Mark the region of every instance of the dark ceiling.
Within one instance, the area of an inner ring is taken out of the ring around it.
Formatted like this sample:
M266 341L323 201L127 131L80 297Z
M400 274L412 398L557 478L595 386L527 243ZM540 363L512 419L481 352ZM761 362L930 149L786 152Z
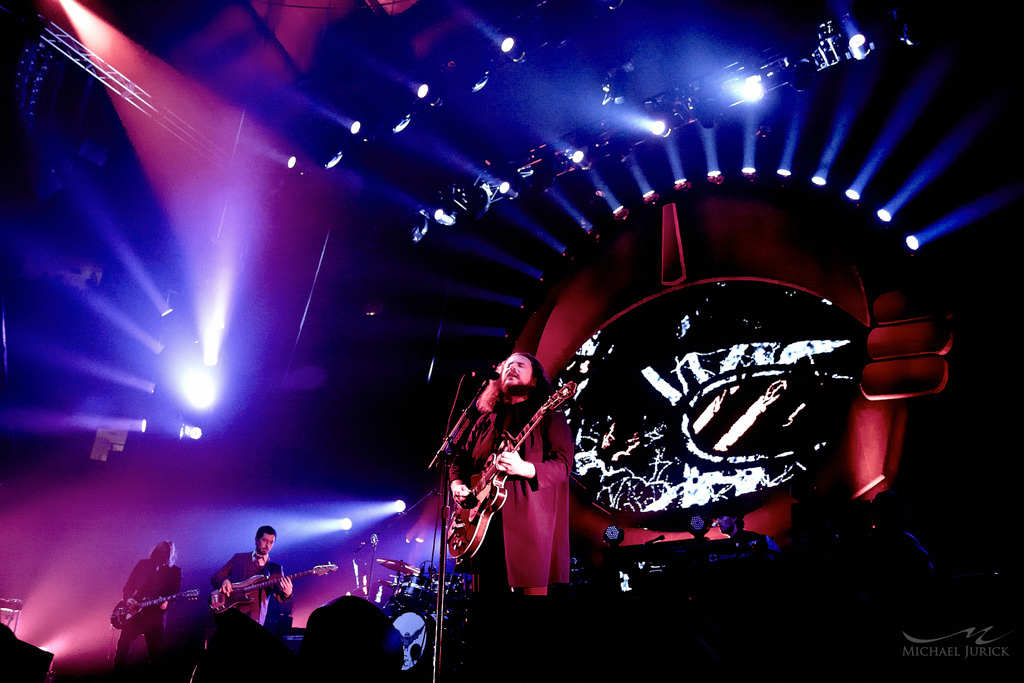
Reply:
M30 106L18 83L25 38L32 42L31 11L3 2L3 217L4 390L11 437L5 447L10 482L44 464L50 477L80 475L90 463L91 429L50 428L25 416L94 414L138 417L164 409L192 419L166 390L171 356L197 338L193 310L212 282L194 279L194 250L209 247L226 217L245 226L229 260L240 277L222 356L225 392L216 407L195 417L207 430L194 462L241 468L288 491L376 490L411 497L429 487L427 464L442 439L461 374L490 368L510 351L532 312L561 278L634 222L660 215L643 203L622 158L632 150L666 202L674 196L661 139L649 140L618 118L654 96L714 81L734 62L750 63L769 48L798 58L812 54L819 24L850 10L849 3L625 0L615 11L594 0L534 2L179 2L85 2L138 45L229 105L235 122L214 164L230 182L203 187L189 238L182 239L181 210L168 211L164 191L189 184L188 173L159 187L141 149L150 142L125 132L113 96L73 64L53 72L49 103ZM744 105L723 110L716 128L725 185L783 185L774 173L796 111L807 105L789 187L803 193L837 125L845 130L826 189L837 211L864 216L866 230L894 240L967 209L959 231L924 246L915 263L943 286L968 332L958 338L950 388L961 400L996 389L985 361L1012 263L1008 247L998 247L1019 207L1021 142L1001 95L1010 48L987 28L1009 18L932 3L903 3L919 45L898 42L887 2L858 2L851 9L875 30L876 49L863 62L848 60L820 72L808 91L780 86L759 103L758 179L741 179ZM497 201L481 219L432 228L418 245L410 237L420 215L448 186L473 184L475 168L513 179L535 149L563 140L603 150L594 166L633 214L616 222L579 170L554 181L595 227L588 234L557 206L535 177L522 185L519 199ZM334 169L319 168L325 110L364 121L364 130ZM422 106L404 132L392 134L388 117L411 103L387 75L444 84L442 106ZM696 193L708 191L700 122L674 131ZM887 131L898 131L857 207L841 196ZM141 350L126 328L86 303L98 297L168 346L160 357ZM141 397L87 371L87 360L150 379L157 384L154 396ZM526 59L519 64L499 56L479 25L526 34ZM910 177L928 180L888 228L872 216ZM153 314L127 253L133 255L176 311L165 319ZM103 269L100 284L68 286L66 273L88 262ZM125 451L104 464L115 470L138 448L162 436L130 434ZM600 105L608 75L614 76L623 104ZM258 150L256 129L270 131L280 150ZM79 153L85 141L106 152L101 166ZM289 146L300 151L296 169L285 169L279 151ZM464 87L486 69L489 84L476 94ZM192 112L194 102L179 100L168 108ZM827 231L832 217L814 216ZM967 443L973 424L954 443Z

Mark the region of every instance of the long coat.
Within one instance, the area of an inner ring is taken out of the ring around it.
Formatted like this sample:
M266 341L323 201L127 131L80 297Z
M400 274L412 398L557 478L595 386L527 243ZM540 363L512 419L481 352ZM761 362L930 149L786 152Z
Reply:
M536 587L569 582L570 551L568 514L569 480L573 454L573 442L570 428L560 410L546 413L520 449L521 458L535 465L537 472L536 478L508 477L506 482L507 498L500 512L505 549L505 561L509 585L515 587ZM472 475L483 469L487 459L500 444L502 434L506 431L515 438L539 407L531 401L507 406L499 405L496 411L482 415L474 424L465 442L458 448L451 470L451 480L459 479L468 484Z

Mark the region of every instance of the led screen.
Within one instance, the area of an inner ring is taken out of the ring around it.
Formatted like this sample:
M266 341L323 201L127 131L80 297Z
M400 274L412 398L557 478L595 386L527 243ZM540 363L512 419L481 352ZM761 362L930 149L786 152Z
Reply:
M567 414L576 436L575 471L588 494L599 504L614 511L646 517L661 516L783 486L823 463L839 440L864 361L865 329L844 311L804 291L756 281L730 281L697 285L671 291L633 307L607 324L581 347L558 379L579 384L575 403Z

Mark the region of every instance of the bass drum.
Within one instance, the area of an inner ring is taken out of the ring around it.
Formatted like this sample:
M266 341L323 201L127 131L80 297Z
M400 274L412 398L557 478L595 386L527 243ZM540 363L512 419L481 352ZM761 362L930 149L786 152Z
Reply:
M406 611L397 614L392 620L392 624L398 632L401 638L404 659L402 671L431 671L434 639L435 621L432 615L427 615L414 611Z

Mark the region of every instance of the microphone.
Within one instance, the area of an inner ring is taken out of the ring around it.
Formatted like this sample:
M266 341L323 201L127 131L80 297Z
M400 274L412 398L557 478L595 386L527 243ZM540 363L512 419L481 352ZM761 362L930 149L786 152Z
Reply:
M478 372L474 371L474 372L467 373L469 377L477 377L490 380L499 378L499 373L495 371L484 371Z

